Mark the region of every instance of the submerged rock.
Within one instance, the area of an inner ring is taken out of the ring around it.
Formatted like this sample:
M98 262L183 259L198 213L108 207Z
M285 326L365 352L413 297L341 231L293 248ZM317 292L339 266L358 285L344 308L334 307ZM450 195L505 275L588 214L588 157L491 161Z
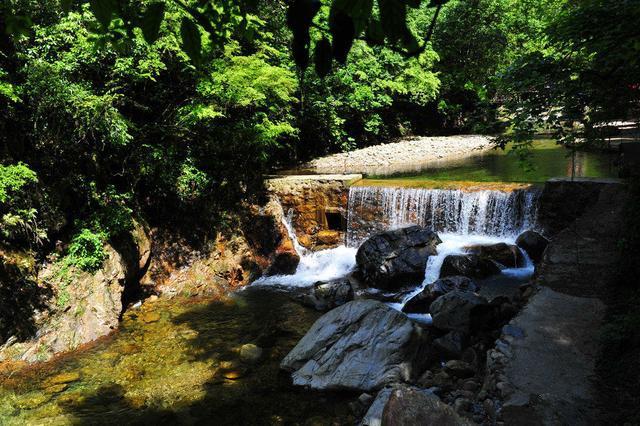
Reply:
M382 303L371 300L356 300L341 306L329 312L317 320L311 328L281 363L281 368L292 372L293 383L317 389L347 389L367 391L380 388L386 384L409 380L419 367L418 353L423 339L422 330L403 314Z
M441 241L436 233L428 229L416 225L404 228L380 233L371 237L362 244L358 250L356 257L356 261L366 284L372 287L387 289L395 289L405 286L420 283L424 277L427 258L437 253L436 247Z
M245 344L241 346L239 351L240 357L243 361L252 363L258 361L261 357L263 352L262 348L261 348L254 344Z
M492 261L475 254L468 254L464 255L450 255L445 258L440 273L440 278L450 276L460 275L472 278L477 278L479 279L488 277L492 275L500 273L500 268Z
M521 248L526 252L533 262L538 263L542 258L544 252L549 242L547 239L537 232L531 230L527 230L518 236L516 240L516 245Z
M408 301L401 311L409 313L429 313L429 309L432 303L439 297L453 290L475 292L479 291L479 287L474 281L467 277L463 276L451 276L442 278L427 286L423 290Z
M466 250L471 253L479 255L481 258L490 260L496 262L505 267L514 268L521 266L524 262L524 258L518 246L502 242L500 243L489 245L475 245L466 247Z
M342 305L354 299L354 293L353 288L348 278L335 279L337 280L315 282L309 294L300 295L297 299L304 304L312 307L320 311L326 311Z
M473 317L474 310L483 310L488 304L486 299L474 293L459 291L452 291L440 297L432 303L430 309L434 326L442 330L458 331L467 333L469 331Z

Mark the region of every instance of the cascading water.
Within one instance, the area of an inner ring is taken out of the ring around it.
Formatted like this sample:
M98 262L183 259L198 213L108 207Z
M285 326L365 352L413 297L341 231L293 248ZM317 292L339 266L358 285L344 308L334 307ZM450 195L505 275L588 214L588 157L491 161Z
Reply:
M291 209L282 221L293 243L294 248L300 257L300 261L294 275L280 275L267 277L263 277L254 282L253 285L278 285L292 287L304 287L309 286L319 281L327 281L343 277L353 270L356 264L355 257L357 249L342 245L335 248L313 252L301 246L297 238L293 225L293 212Z
M407 301L426 286L438 279L441 266L446 256L465 253L465 246L477 244L513 243L519 233L535 226L539 190L535 188L520 189L509 192L492 190L474 191L385 187L350 187L348 210L347 245L315 252L309 251L299 244L292 224L293 212L289 212L283 222L301 259L295 274L260 278L254 285L278 285L294 287L309 286L316 282L340 278L351 272L355 267L355 256L358 246L373 233L413 224L430 227L438 232L443 242L437 247L438 255L429 257L423 284L402 299L401 303L391 305L400 310ZM523 268L503 269L503 275L520 279L530 276L533 272L533 265L528 259Z
M439 233L442 243L437 246L438 254L428 258L423 284L404 296L400 303L390 305L400 310L410 299L439 278L440 269L446 256L466 253L466 247L472 245L488 245L503 242L513 244L518 234L535 226L540 189L534 187L506 192L495 190L467 191L458 190L362 186L351 188L349 194L347 245L356 248L372 233L413 224L429 227ZM533 274L533 265L524 252L525 262L524 267L504 269L501 275L516 280L526 279ZM410 314L415 320L430 321L430 315Z
M525 229L531 228L535 224L536 208L539 192L537 188L520 189L508 192L492 190L472 191L433 189L361 186L351 188L349 194L347 245L356 247L372 233L387 229L392 229L411 224L416 224L432 228L437 232L465 235L470 234L508 237L512 236Z

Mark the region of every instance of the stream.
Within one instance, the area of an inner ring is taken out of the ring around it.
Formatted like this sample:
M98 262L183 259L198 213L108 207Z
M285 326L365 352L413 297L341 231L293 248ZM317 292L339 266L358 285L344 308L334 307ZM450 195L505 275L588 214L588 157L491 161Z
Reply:
M292 386L289 375L279 370L279 363L322 314L291 300L285 289L310 287L317 281L343 277L354 269L357 247L372 233L411 224L434 227L442 240L437 255L428 258L423 283L390 306L400 310L409 299L437 279L446 255L464 253L466 246L477 244L513 243L520 232L534 228L539 187L529 186L511 191L408 188L396 185L391 178L387 185L355 186L350 189L346 242L343 246L311 253L299 245L291 226L292 216L284 222L302 259L294 275L262 278L224 301L178 298L143 304L140 308L127 311L118 330L105 338L49 362L22 368L7 364L0 372L0 425L44 424L200 424L234 425L243 424L352 424L357 421L347 405L359 395L314 392ZM534 272L528 259L522 267L502 270L500 274L480 281L481 293L487 298L514 293ZM243 356L247 344L263 349L258 361ZM424 179L443 178L445 171L440 169ZM429 315L410 315L418 322L429 322ZM457 166L452 166L447 177L451 180ZM492 172L484 164L477 173ZM420 179L415 175L406 179Z

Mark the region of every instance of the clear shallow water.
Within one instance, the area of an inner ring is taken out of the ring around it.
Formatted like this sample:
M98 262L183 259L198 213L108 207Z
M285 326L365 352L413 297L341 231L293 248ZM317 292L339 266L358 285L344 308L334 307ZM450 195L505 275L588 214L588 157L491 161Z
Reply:
M8 365L0 373L0 425L69 424L209 424L222 425L303 424L310 419L319 419L329 424L354 424L346 404L357 396L336 393L322 394L291 386L289 375L279 370L279 363L321 314L291 301L287 296L262 289L251 289L224 301L182 299L157 302L127 313L118 332L87 349L79 351L52 362L21 370ZM265 350L258 364L242 362L238 352L239 347L247 343L256 344Z
M616 156L612 154L593 152L577 152L573 163L569 151L551 140L538 140L533 143L532 155L527 162L523 163L514 155L510 154L510 146L505 150L492 150L480 155L430 165L424 169L410 172L385 176L369 176L373 179L401 179L405 181L463 181L486 182L529 182L540 183L555 177L594 177L617 177L617 168L614 163Z

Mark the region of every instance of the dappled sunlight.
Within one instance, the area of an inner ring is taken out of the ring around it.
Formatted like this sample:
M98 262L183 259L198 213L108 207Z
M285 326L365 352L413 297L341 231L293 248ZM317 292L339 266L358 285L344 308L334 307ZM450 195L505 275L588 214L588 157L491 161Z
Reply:
M303 394L291 386L289 378L279 370L279 362L306 331L319 314L301 307L284 296L264 291L247 291L223 300L176 299L146 304L125 314L120 330L105 342L33 368L4 374L0 382L0 417L11 417L10 424L21 424L38 419L54 419L58 423L94 424L99 417L109 422L130 421L167 423L216 417L220 424L236 424L237 419L244 419L249 423L272 416L284 418L300 412L331 417L345 414L342 403L333 403L329 414L314 394ZM254 345L261 350L257 359L243 358L242 347L248 344ZM237 410L250 401L255 410L243 412Z

